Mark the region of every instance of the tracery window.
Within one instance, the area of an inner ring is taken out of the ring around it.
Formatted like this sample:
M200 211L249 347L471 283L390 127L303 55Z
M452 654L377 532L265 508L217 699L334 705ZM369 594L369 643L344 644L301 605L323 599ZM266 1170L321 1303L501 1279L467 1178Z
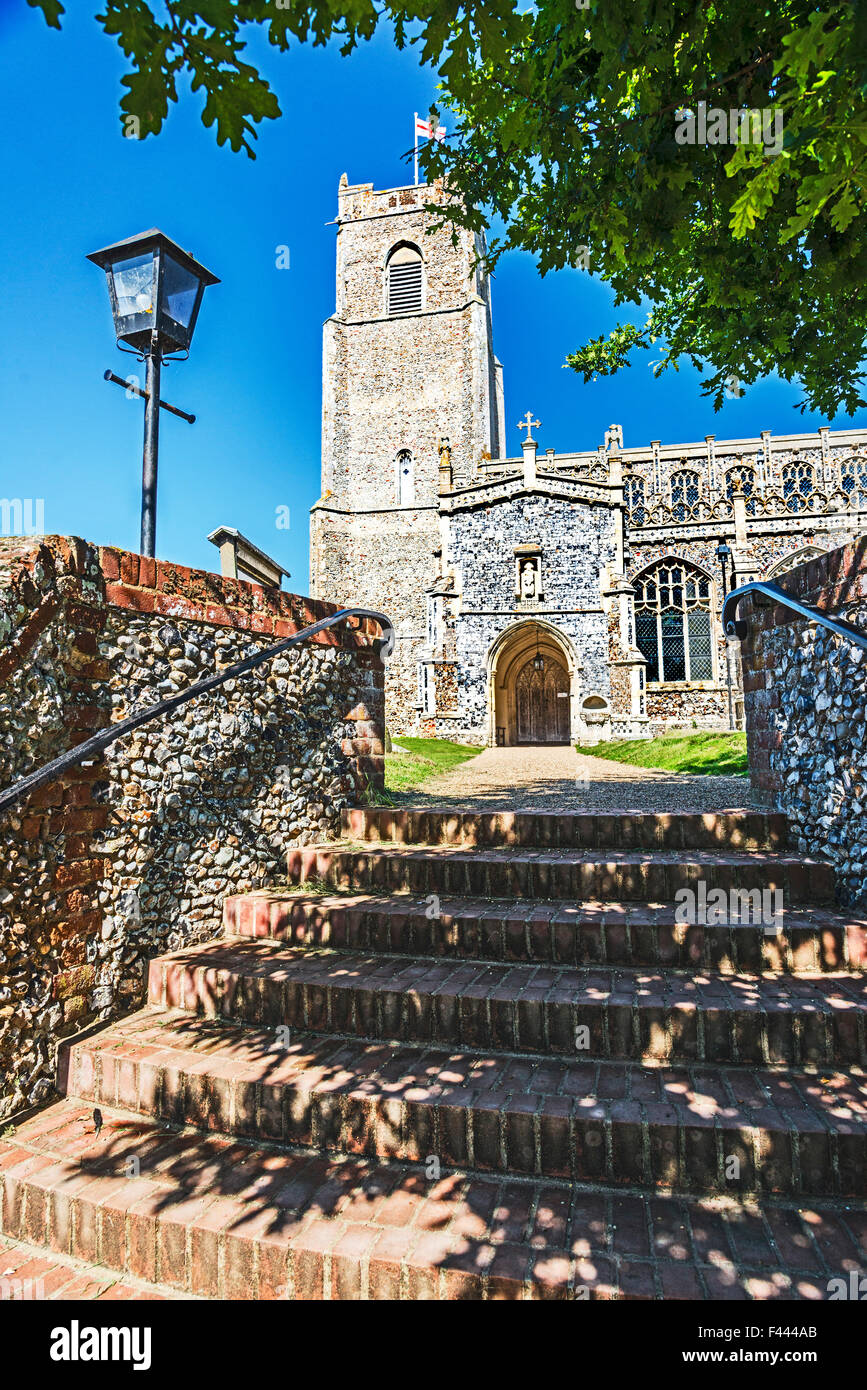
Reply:
M710 681L714 675L711 627L711 582L708 576L685 562L671 559L660 562L644 571L635 581L636 643L647 662L647 678L648 682Z
M815 486L813 465L805 461L796 460L782 466L782 488L787 510L795 512L803 511L808 508Z
M624 498L628 521L630 525L639 527L644 525L646 516L645 497L645 483L643 478L636 474L626 474L623 479L624 491Z
M736 489L746 497L746 510L748 515L756 515L756 477L755 470L750 465L738 465L729 469L726 474L726 497L731 500Z
M855 455L843 460L841 467L841 484L843 489L853 506L859 508L867 508L867 455Z
M698 474L691 470L680 470L672 474L671 481L671 503L674 516L677 521L683 521L691 519L700 496L699 479Z

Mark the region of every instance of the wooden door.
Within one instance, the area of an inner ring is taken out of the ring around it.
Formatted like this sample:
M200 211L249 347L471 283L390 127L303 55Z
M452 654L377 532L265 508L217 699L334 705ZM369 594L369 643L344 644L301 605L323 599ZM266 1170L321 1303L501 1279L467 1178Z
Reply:
M562 665L546 656L543 671L534 669L532 658L521 670L516 682L517 739L518 744L565 744L569 742L569 681L567 673Z

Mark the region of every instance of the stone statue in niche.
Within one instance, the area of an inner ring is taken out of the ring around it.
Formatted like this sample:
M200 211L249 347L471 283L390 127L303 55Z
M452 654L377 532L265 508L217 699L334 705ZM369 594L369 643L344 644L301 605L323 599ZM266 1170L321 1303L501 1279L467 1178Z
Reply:
M530 600L537 598L538 584L538 577L537 562L532 559L526 559L523 564L521 570L520 587L521 599Z

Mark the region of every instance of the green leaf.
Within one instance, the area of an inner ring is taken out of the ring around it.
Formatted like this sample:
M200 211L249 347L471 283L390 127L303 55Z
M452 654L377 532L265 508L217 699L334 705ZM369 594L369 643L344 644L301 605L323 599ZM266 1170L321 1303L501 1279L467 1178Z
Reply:
M26 0L31 7L41 9L48 25L57 29L61 29L60 16L65 13L65 9L60 0Z
M650 304L650 316L642 329L623 322L612 338L592 340L569 355L568 364L588 379L622 370L632 350L658 340L659 371L689 359L703 374L703 389L719 409L728 374L749 382L773 371L803 385L804 406L828 417L861 405L861 364L867 357L867 221L862 190L867 186L867 1L787 0L771 5L748 0L594 0L588 12L576 11L573 0L489 0L469 7L461 0L291 0L284 9L271 0L103 0L98 20L126 58L121 111L139 117L142 133L156 135L187 83L218 143L252 156L257 125L280 115L277 97L244 50L256 31L293 62L293 43L334 44L347 56L386 22L399 49L411 45L437 81L438 104L449 116L449 141L423 148L420 162L428 178L443 178L456 197L432 211L432 226L477 231L503 224L485 259L490 269L508 249L531 254L542 273L572 264L579 244L593 247L593 273L609 285L616 305ZM782 112L783 148L679 143L676 111L702 100L727 110ZM29 0L55 28L64 9L58 0Z

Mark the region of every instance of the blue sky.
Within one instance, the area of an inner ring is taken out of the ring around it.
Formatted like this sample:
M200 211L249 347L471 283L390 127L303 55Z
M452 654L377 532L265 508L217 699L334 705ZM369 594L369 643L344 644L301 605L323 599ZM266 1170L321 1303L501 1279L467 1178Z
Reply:
M322 322L334 308L334 218L338 177L389 187L412 181L400 155L411 144L413 111L426 112L435 92L434 77L411 52L397 53L384 32L349 59L329 50L300 47L282 57L258 41L249 48L277 90L284 118L261 126L255 162L218 145L200 120L201 98L187 93L158 137L139 142L122 138L116 112L125 60L92 18L97 0L72 0L59 35L21 0L0 0L0 47L4 71L0 167L5 209L2 240L5 359L0 376L3 442L0 496L45 499L45 529L137 550L139 535L142 407L102 379L106 367L124 376L138 365L115 348L104 278L84 257L98 247L157 224L222 278L206 295L189 361L163 370L163 397L198 416L193 427L162 414L157 555L214 570L219 560L206 535L220 524L234 525L291 569L293 591L308 591L308 508L319 496ZM562 364L567 352L616 323L610 290L576 269L540 278L531 257L514 253L500 262L494 286L495 346L505 368L508 453L520 451L516 421L529 408L541 419L540 447L562 450L597 446L611 421L623 424L625 445L746 435L816 428L823 420L794 410L800 390L771 380L756 385L715 415L690 368L654 381L647 354L623 375L586 385ZM833 427L867 426L867 411L852 420L838 415ZM290 507L291 529L276 529L276 508ZM290 247L290 269L276 269L276 248Z

